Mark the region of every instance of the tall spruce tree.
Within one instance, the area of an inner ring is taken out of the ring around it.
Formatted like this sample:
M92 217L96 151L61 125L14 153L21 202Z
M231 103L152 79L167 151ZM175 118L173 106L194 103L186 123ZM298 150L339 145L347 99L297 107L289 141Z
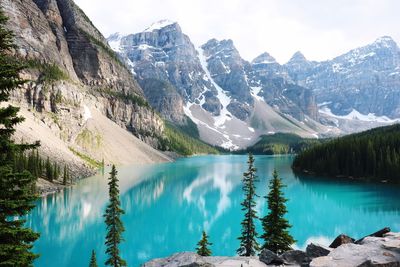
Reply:
M96 254L94 250L92 250L91 258L90 260L89 267L98 267L97 263Z
M16 164L16 157L21 155L25 151L38 145L24 144L16 144L11 138L15 130L16 124L22 122L23 118L17 115L19 108L9 105L7 106L3 105L0 109L0 266L32 266L34 259L39 256L31 252L32 244L40 235L27 228L24 227L25 220L20 218L29 212L34 206L33 202L37 197L35 193L35 177L27 171L18 171ZM0 103L9 101L10 92L25 82L18 76L23 67L10 55L10 51L13 46L13 34L5 28L8 19L0 8Z
M63 185L67 185L68 177L68 172L67 167L68 166L64 165L63 176Z
M213 244L208 241L208 237L205 231L202 232L202 237L200 241L198 242L196 250L197 254L201 256L211 256L212 254L211 250L207 247Z
M124 231L124 227L122 222L120 216L124 214L120 201L119 196L119 192L117 174L116 169L114 164L110 173L109 182L109 203L107 207L104 215L107 228L106 240L105 244L107 248L105 253L108 254L108 258L104 264L115 267L126 266L126 262L120 256L119 244L123 241L122 234Z
M254 256L259 249L259 245L256 239L257 235L255 224L255 220L258 218L256 212L255 208L256 204L255 199L258 196L255 191L255 182L259 180L257 180L256 172L257 170L254 166L254 159L253 155L249 152L248 161L248 169L243 175L243 183L244 199L242 203L241 202L242 210L245 212L243 221L241 223L242 226L241 235L238 239L240 240L240 246L236 252L241 256Z
M285 186L280 179L276 170L273 170L273 177L269 184L269 194L265 197L267 200L269 212L266 216L262 218L262 225L264 233L261 237L264 241L262 249L267 249L276 253L281 253L290 250L292 245L295 241L288 231L291 226L288 221L283 217L287 212L285 204L287 200L284 196L282 189Z

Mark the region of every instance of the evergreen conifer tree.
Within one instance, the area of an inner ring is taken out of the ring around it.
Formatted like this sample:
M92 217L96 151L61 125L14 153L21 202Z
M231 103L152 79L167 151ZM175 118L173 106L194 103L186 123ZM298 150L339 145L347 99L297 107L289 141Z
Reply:
M198 242L196 250L197 254L201 256L211 256L212 253L211 250L207 247L213 244L208 241L208 237L205 231L203 231L202 234L202 239Z
M67 185L68 173L67 167L68 166L64 165L63 178L63 185Z
M264 241L262 249L267 249L276 253L282 253L291 249L291 246L295 241L290 234L288 230L291 226L288 221L283 217L287 212L285 204L287 200L284 196L282 189L284 186L276 170L274 170L272 179L269 185L269 194L265 197L267 200L269 212L266 216L262 218L262 225L264 233L261 237Z
M253 155L249 152L248 161L248 170L243 175L243 183L244 199L242 203L241 202L242 210L245 212L243 221L241 223L242 226L241 235L238 239L240 240L240 246L236 252L241 256L254 256L259 249L259 245L256 239L257 238L257 234L255 226L255 220L258 218L256 212L255 207L256 205L255 198L258 197L255 191L255 182L259 180L257 180L256 172L257 170L254 166L254 159Z
M53 177L54 173L52 166L50 162L49 158L48 156L45 163L46 175L47 180L51 181L51 182L53 181Z
M34 201L37 197L35 193L35 178L28 171L18 171L16 167L17 157L22 155L24 151L34 148L39 144L16 144L11 138L15 130L16 124L22 122L23 118L17 115L19 108L10 105L6 106L0 106L0 266L32 266L34 259L39 256L31 252L32 244L40 235L28 228L24 227L25 220L21 218L28 213L34 206ZM5 28L7 19L2 10L0 10L0 103L8 101L11 91L23 83L19 76L19 72L23 67L14 58L10 56L10 51L13 46L13 34Z
M105 244L107 248L105 253L108 254L108 258L104 264L115 267L126 266L126 262L120 256L119 244L123 241L122 234L124 231L124 227L122 222L120 216L124 214L120 201L119 196L119 192L117 174L116 169L114 164L110 173L109 182L109 203L106 209L104 216L107 229L106 240Z
M96 254L94 250L92 250L92 252L90 262L89 267L98 267L97 263Z

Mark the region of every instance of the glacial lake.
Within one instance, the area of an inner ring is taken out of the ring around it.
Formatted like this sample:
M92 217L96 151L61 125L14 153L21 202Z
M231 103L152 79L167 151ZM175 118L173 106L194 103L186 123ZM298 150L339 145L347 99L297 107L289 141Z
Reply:
M121 254L130 266L138 266L142 263L154 258L167 256L179 251L194 251L203 229L210 235L214 255L235 255L239 243L237 239L239 234L242 215L240 204L242 197L241 182L242 174L247 168L247 156L231 155L226 156L204 156L180 159L173 163L124 167L118 168L119 174L122 206L126 213L122 218L126 229L124 233L125 242L121 246ZM258 195L263 196L267 193L267 185L274 167L278 170L280 176L287 186L284 191L289 200L287 206L289 211L287 217L292 225L291 233L298 242L294 246L302 249L310 242L329 244L338 234L345 233L355 238L359 238L387 226L391 227L393 231L400 231L400 186L380 184L367 184L358 182L299 177L294 175L290 167L293 156L255 156L255 163L260 181L256 184ZM27 225L41 233L40 239L34 243L34 251L42 256L35 262L35 266L88 266L92 248L96 251L99 266L104 266L105 257L104 250L105 227L102 216L108 200L107 182L108 172L81 181L75 186L62 192L39 200L36 207L28 217ZM266 213L266 200L260 196L257 200L257 210L260 217ZM261 233L261 225L258 223L258 232Z

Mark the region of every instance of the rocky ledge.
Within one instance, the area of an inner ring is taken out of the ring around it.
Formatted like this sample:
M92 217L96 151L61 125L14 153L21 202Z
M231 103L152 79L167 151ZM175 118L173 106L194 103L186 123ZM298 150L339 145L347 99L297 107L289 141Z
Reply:
M369 236L356 241L345 235L341 235L336 238L329 247L311 243L307 246L306 251L296 250L292 250L279 255L264 249L258 257L203 257L191 252L184 252L175 254L167 258L157 259L151 261L144 264L143 267L237 267L291 266L330 267L349 267L353 266L362 267L370 267L374 266L385 267L400 267L400 233L387 232L388 228L386 228L371 235L376 236Z

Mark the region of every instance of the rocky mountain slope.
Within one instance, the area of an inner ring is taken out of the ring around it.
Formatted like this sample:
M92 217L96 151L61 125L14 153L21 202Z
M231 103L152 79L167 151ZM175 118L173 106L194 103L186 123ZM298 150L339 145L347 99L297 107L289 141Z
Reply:
M391 124L399 121L400 115L400 49L391 37L384 36L370 44L350 51L331 60L320 62L309 62L300 52L296 53L290 61L283 66L293 81L297 84L312 89L319 107L320 121L325 124L340 128L343 132L353 132L383 125Z
M167 119L178 124L185 124L189 118L196 123L202 139L209 143L231 149L247 146L255 141L259 135L278 131L295 132L303 136L313 137L319 132L326 132L330 130L317 122L318 116L316 103L310 90L306 89L275 73L269 75L264 62L256 62L250 63L242 59L239 53L231 40L220 40L212 39L205 44L197 48L193 45L188 36L184 34L177 23L168 21L160 21L139 33L127 35L113 34L108 39L110 45L131 68L133 74L140 84L151 105Z
M302 60L295 57L284 66L288 71L292 79L298 84L304 86L313 90L316 96L317 102L323 106L330 109L334 115L346 115L355 110L363 114L367 114L371 113L377 116L386 116L391 119L400 117L400 49L392 38L385 36L378 39L371 44L350 51L331 60L319 63L313 62L308 62L304 57Z
M75 166L77 175L82 174L80 166L87 165L82 158L90 158L97 162L106 159L106 163L139 163L169 160L151 147L157 148L164 129L164 122L145 101L143 91L133 78L129 70L118 58L108 45L106 40L86 16L72 0L0 0L1 7L9 18L8 26L15 34L16 47L14 53L27 67L21 75L30 81L13 95L12 102L22 107L23 114L30 119L19 128L19 136L24 139L41 140L43 154ZM35 133L27 134L33 128ZM139 157L138 153L147 154ZM122 160L121 154L126 155ZM115 149L119 146L122 150Z
M177 23L169 21L160 21L139 33L127 35L114 34L108 38L110 45L131 68L133 74L142 86L150 104L167 119L178 124L186 124L188 117L196 123L199 129L201 138L207 142L229 148L243 147L253 143L260 135L276 132L294 132L304 137L329 136L354 132L398 122L400 117L400 49L390 37L379 38L372 44L356 49L328 61L316 62L307 60L301 52L296 52L286 64L282 65L266 52L249 62L243 60L231 40L211 40L197 48L192 44L188 36L184 34Z

